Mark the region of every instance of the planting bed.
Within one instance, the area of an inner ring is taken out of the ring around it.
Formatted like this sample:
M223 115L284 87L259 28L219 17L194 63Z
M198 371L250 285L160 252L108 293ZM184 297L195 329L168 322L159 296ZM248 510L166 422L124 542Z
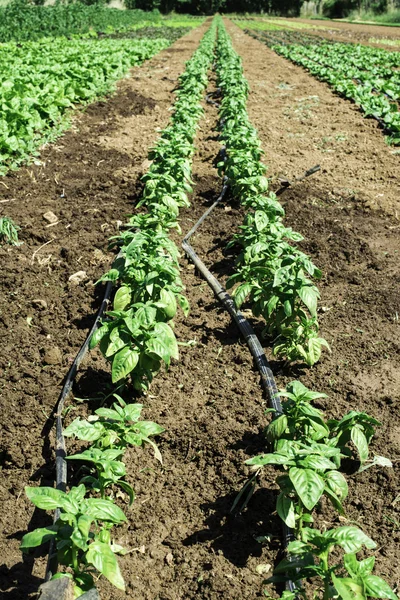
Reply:
M111 264L106 241L138 200L143 186L139 178L148 169L147 150L157 138L156 127L166 127L177 79L206 29L203 25L134 71L110 100L93 104L76 119L74 129L42 152L39 163L2 178L0 188L3 211L21 226L22 247L0 248L2 292L0 310L4 375L1 393L1 512L0 585L5 598L34 597L45 568L45 552L22 557L18 547L25 530L51 523L42 511L34 511L22 489L28 484L52 485L54 480L54 438L51 414L67 371L90 326L101 295L93 283ZM394 587L399 585L399 509L398 462L400 457L399 398L399 225L398 180L399 156L386 146L375 122L367 120L350 104L334 95L328 87L227 23L252 91L247 105L251 122L257 127L274 189L279 187L278 176L291 178L320 163L322 171L281 195L287 223L306 238L299 245L323 271L319 317L321 332L332 347L312 369L285 366L266 350L280 388L297 378L312 389L325 392L329 398L316 401L329 417L340 417L350 409L364 410L383 423L372 443L372 451L393 460L393 469L374 468L348 478L351 493L345 505L348 519L359 524L377 543L375 571ZM167 431L157 439L164 465L157 464L150 450L130 449L126 460L129 480L138 496L127 513L130 523L116 530L116 540L131 551L119 561L129 597L136 600L229 599L262 597L263 576L257 565L274 565L281 556L281 528L274 513L276 496L273 470L264 472L246 511L235 517L228 512L248 473L244 460L264 451L265 399L247 347L192 265L181 257L181 274L192 309L187 319L178 312L175 331L179 341L195 340L197 344L180 348L181 361L157 376L147 395L142 398L144 418L158 422ZM181 232L186 233L219 193L222 184L215 167L219 149L216 106L204 102L205 115L200 122L193 165L194 192L191 207L180 212ZM224 249L245 213L229 195L191 240L194 248L222 282L233 272L234 255ZM76 398L97 397L110 384L109 367L95 350L81 368L74 391ZM102 599L126 597L103 579L98 584ZM332 517L323 504L317 518L319 527L332 527ZM86 405L74 401L66 422L86 413ZM84 269L86 276L77 286L68 281L69 276ZM51 227L42 215L51 209L60 221ZM262 547L254 538L270 533L273 541ZM67 439L71 453L81 446ZM215 80L211 76L208 91L215 91Z

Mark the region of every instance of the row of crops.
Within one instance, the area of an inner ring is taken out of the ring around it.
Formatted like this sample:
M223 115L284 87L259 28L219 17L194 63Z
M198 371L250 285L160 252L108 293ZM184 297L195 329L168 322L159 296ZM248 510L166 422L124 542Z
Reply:
M67 38L63 36L52 38L50 45L48 38L20 43L12 41L0 45L0 100L2 107L0 118L0 173L4 174L8 169L16 167L37 153L40 146L47 141L55 139L70 124L71 108L88 103L112 90L115 82L126 74L129 68L140 64L171 44L178 38L189 31L189 20L173 20L148 25L148 21L134 20L130 23L129 12L128 17L116 28L109 23L102 28L105 32L99 37L95 30L83 36L77 35ZM70 11L78 10L75 5L71 5ZM30 25L29 31L35 31ZM199 24L195 19L192 23Z
M113 9L99 4L88 6L82 2L68 3L57 3L53 6L36 6L27 0L13 0L4 8L0 6L0 42L17 41L33 41L48 37L94 34L94 32L109 33L114 31L129 30L147 26L161 26L168 24L175 26L196 26L202 19L182 15L170 16L166 19L162 17L158 11L126 10Z
M147 390L163 365L168 368L173 360L179 360L178 343L174 330L174 319L180 306L185 316L190 309L180 275L179 252L171 234L180 232L179 211L190 206L189 197L193 190L191 173L195 134L203 112L201 101L208 83L208 72L213 64L221 96L219 107L220 137L227 157L218 165L221 176L225 177L233 197L240 201L247 213L239 232L233 237L231 246L238 251L236 272L229 279L237 306L247 301L256 318L262 318L275 355L310 366L320 360L326 341L320 336L317 318L318 289L315 283L322 273L296 245L303 236L284 225L284 209L270 189L265 174L260 140L248 117L246 105L249 90L240 59L220 18L216 18L180 77L172 117L149 154L151 165L144 179L144 189L136 211L118 236L111 239L111 245L117 252L116 260L100 280L114 283L113 304L90 341L110 364L112 383L116 385L113 406L96 409L95 414L73 420L64 431L64 437L78 439L86 448L66 458L86 465L87 474L69 487L28 487L25 492L37 508L56 511L54 525L28 532L21 541L24 552L51 541L54 556L63 569L55 577L72 579L76 598L92 588L99 573L121 590L125 588L116 555L128 551L114 541L113 528L127 520L120 498L125 494L125 506L133 503L136 494L126 479L125 453L128 447L150 445L159 461L163 460L153 438L164 430L154 422L140 420L142 404L124 402L122 389L137 397ZM280 597L291 600L297 597L352 600L371 597L397 599L387 582L372 573L375 558L364 554L377 544L353 523L324 531L312 526L324 498L342 519L349 488L342 467L344 457L361 463L361 469L367 468L369 445L379 422L365 414L353 410L339 420L328 420L312 403L326 395L306 388L300 381L293 381L283 393L282 412L272 412L272 420L266 431L266 452L247 461L253 472L249 484L266 465L276 466L277 514L292 533L287 556L276 568L270 583L290 586ZM388 464L380 456L374 464ZM362 561L356 556L363 551Z
M214 24L203 38L198 49L187 64L185 72L180 76L173 116L149 156L153 162L144 179L146 183L140 204L147 210L132 216L122 234L110 241L120 249L112 267L100 280L114 282L116 288L112 309L91 339L91 348L99 344L101 353L111 364L111 379L120 386L129 379L136 391L145 391L163 364L168 367L172 359L179 360L178 345L173 328L173 320L179 304L186 315L189 307L179 274L178 249L169 236L170 229L178 229L179 207L189 206L191 159L194 152L194 138L202 109L200 103L208 81L207 74L213 55L215 28ZM46 487L26 488L27 495L38 508L61 511L53 526L37 529L25 535L21 547L26 550L52 540L59 564L71 568L76 598L94 587L93 569L104 576L120 590L126 589L115 555L128 551L112 541L111 528L127 520L115 501L115 491L118 487L126 493L131 504L134 499L134 490L125 480L126 471L124 456L127 447L151 444L158 460L162 460L156 445L149 437L162 433L163 429L155 423L139 420L142 404L126 404L119 394L115 394L116 401L112 408L101 408L86 419L77 418L64 430L64 436L91 443L89 448L68 458L93 465L93 472L67 491ZM94 491L98 497L86 497Z
M400 144L400 114L399 110L400 92L400 57L399 53L361 45L334 42L310 35L287 31L261 31L250 28L246 30L254 37L265 43L280 55L303 67L320 80L326 82L338 93L357 104L366 116L376 118L388 134L389 143Z

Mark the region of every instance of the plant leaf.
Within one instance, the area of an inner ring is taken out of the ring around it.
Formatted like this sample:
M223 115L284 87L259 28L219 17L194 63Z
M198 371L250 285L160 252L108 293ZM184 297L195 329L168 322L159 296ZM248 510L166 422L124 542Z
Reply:
M85 556L87 562L91 564L102 574L116 587L125 592L125 584L121 574L116 555L113 552L109 544L104 543L96 539L90 546Z
M296 491L304 505L308 510L312 510L319 500L324 491L325 483L323 478L312 470L293 467L289 471L289 477Z

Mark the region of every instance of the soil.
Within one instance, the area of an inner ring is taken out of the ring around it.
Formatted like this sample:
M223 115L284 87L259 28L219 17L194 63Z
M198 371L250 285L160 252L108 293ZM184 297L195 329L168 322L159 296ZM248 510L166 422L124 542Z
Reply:
M177 77L199 41L204 25L175 43L122 81L112 99L94 104L76 118L74 129L42 152L39 163L3 178L1 208L21 225L22 247L1 249L2 296L0 310L3 356L1 477L0 496L2 501L0 555L0 587L6 599L33 598L45 570L45 552L22 558L17 545L25 532L50 521L41 511L34 511L24 495L23 485L54 484L54 443L51 414L66 372L90 326L100 301L100 291L93 283L110 263L107 241L141 193L140 175L148 168L147 151L157 137L156 128L166 125ZM323 271L320 308L321 332L332 348L313 369L290 368L272 358L266 341L266 350L280 387L298 376L304 384L329 395L318 404L331 417L339 417L350 409L364 410L381 421L371 451L393 460L393 469L372 468L359 475L349 474L350 495L346 507L348 520L357 523L378 542L375 570L393 586L400 585L399 560L398 468L400 455L399 398L399 282L398 157L388 148L374 122L364 119L354 106L331 93L329 88L228 23L250 84L249 115L259 132L274 190L279 187L279 176L291 179L319 162L322 171L289 189L280 197L286 209L288 224L305 235L302 246ZM158 442L164 465L158 465L149 449L129 450L128 477L138 496L130 509L120 500L129 517L129 524L116 530L117 541L131 550L120 562L127 587L126 597L102 580L98 583L103 600L161 600L262 598L264 586L259 564L267 571L281 558L280 527L274 512L275 496L274 471L266 471L246 510L236 516L229 511L248 474L243 460L264 450L265 400L249 352L229 319L188 260L181 258L182 274L191 306L189 318L176 317L177 339L196 343L181 347L181 360L156 378L149 393L141 399L144 418L154 420L167 429ZM181 228L185 233L218 195L221 183L214 165L219 151L216 107L205 103L206 112L198 132L193 170L195 189L191 208L181 212ZM234 255L224 248L243 218L243 210L229 197L192 239L195 250L222 282L233 269ZM79 374L67 422L88 409L78 398L98 397L109 385L108 367L95 351L87 358ZM333 513L322 506L319 525L330 527ZM69 283L69 276L81 270L87 274L78 286ZM51 228L42 215L50 210L60 218ZM255 538L268 535L272 541L262 546Z
M359 25L345 22L318 20L296 19L296 21L312 25L314 29L308 29L304 30L305 33L329 39L334 41L355 43L363 45L367 45L380 48L391 51L400 51L400 46L396 44L394 45L387 44L384 40L391 40L399 42L400 36L400 28L387 26L373 25ZM378 40L382 40L381 44Z

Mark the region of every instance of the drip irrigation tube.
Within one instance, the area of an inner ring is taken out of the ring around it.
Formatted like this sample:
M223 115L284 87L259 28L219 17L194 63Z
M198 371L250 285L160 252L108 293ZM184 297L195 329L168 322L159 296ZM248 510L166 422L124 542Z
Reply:
M111 294L113 286L113 282L108 282L105 289L104 295L93 325L80 349L77 354L66 377L64 385L57 403L54 416L56 420L56 488L62 491L66 491L67 477L67 470L65 441L63 433L63 421L62 414L65 402L72 388L77 371L88 350L91 337L98 327L99 322L107 307ZM54 554L54 544L52 539L50 545L48 559L46 568L45 581L49 581L56 571L57 567L57 560ZM61 511L57 509L54 514L54 523L58 520Z
M250 323L236 307L231 297L207 268L201 260L189 242L189 240L206 218L224 198L228 189L228 184L225 178L223 187L220 195L214 203L210 206L186 235L182 242L182 247L211 288L218 299L229 313L241 332L255 360L256 364L261 376L261 380L269 401L271 408L274 408L276 417L283 414L281 402L274 376L262 347ZM283 522L283 539L284 549L294 538L293 531ZM296 592L298 588L293 581L289 580L286 584L287 589L292 592Z

